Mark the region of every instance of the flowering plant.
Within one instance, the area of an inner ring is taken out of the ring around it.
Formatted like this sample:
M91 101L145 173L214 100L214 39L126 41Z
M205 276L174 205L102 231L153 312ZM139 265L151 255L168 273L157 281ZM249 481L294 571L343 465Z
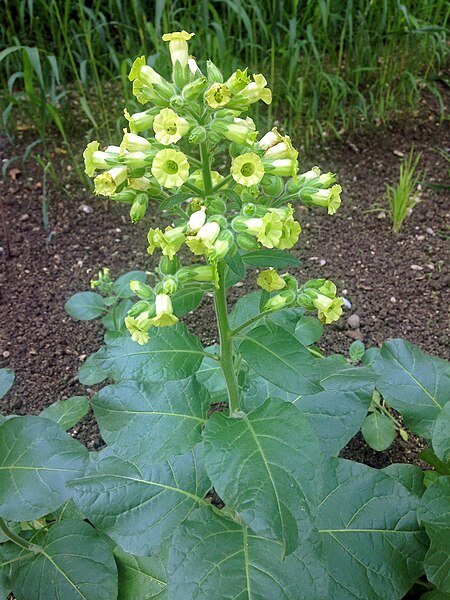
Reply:
M119 145L100 150L99 141L90 142L84 153L86 173L94 177L95 193L130 205L131 221L141 221L150 206L171 220L167 227L148 230L148 252L161 258L151 283L144 272L131 272L114 281L106 268L91 283L93 291L77 294L65 305L70 315L82 319L103 318L106 345L86 360L79 373L80 382L91 385L110 380L90 401L107 448L92 454L65 433L87 409L87 399L77 397L53 406L38 417L5 418L0 427L0 448L5 450L0 475L3 490L0 528L8 542L0 549L1 590L26 600L62 598L95 600L163 598L341 599L400 599L423 572L428 538L416 519L421 493L418 467L380 471L336 457L363 424L377 385L391 406L401 405L404 417L431 439L433 419L444 418L432 403L439 404L449 366L442 361L435 371L435 379L420 383L420 373L407 382L423 412L402 397L405 373L414 373L418 350L399 342L368 354L365 366L352 366L342 355L325 356L314 346L325 326L340 318L343 304L334 283L323 278L300 282L285 270L299 263L288 251L297 243L302 230L295 211L296 202L326 208L331 216L339 209L341 189L332 173L323 173L316 167L298 174L298 155L289 138L275 128L261 136L246 111L255 102L271 103L271 93L263 76L238 70L227 78L209 61L203 74L187 47L192 35L184 31L166 35L173 67L172 81L165 80L140 57L134 62L129 76L135 96L146 109L133 115L125 111L128 126ZM205 349L180 319L199 304L206 291L213 295L220 344ZM226 290L244 278L251 268L259 268L256 283L260 290L241 298L230 313ZM227 145L227 167L214 169L213 161ZM439 453L449 444L441 434ZM434 401L422 402L424 391ZM436 550L433 565L442 559Z

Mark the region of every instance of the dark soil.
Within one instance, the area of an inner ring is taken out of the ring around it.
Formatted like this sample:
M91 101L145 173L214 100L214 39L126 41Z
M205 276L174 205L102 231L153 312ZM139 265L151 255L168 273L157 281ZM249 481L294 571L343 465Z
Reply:
M423 153L421 167L428 169L424 182L448 185L448 163L436 150L448 144L448 131L430 107L426 106L419 117L328 144L314 152L314 160L304 158L303 171L315 164L337 173L344 190L342 208L331 218L319 210L297 209L303 231L296 251L304 263L295 271L301 280L322 276L332 279L351 305L339 323L328 327L319 345L328 353L337 352L347 353L349 344L355 339L361 339L370 347L392 337L402 337L433 354L449 359L448 323L450 246L449 242L450 210L447 190L423 186L421 203L417 205L397 237L391 232L389 219L372 210L376 204L384 205L385 184L396 182L401 156L407 154L412 143ZM0 188L10 232L12 256L8 258L3 230L0 234L0 365L14 369L16 376L15 386L2 402L2 413L37 413L52 402L77 394L94 393L77 382L77 370L86 357L102 344L102 328L95 322L74 322L64 311L63 304L75 292L88 289L91 277L103 266L109 266L113 278L133 268L152 270L159 259L146 253L146 235L149 219L134 226L129 223L126 207L114 205L107 206L80 187L63 155L55 154L55 161L64 187L50 186L50 233L44 230L42 219L42 172L32 162L11 164ZM412 435L408 443L398 440L384 453L373 452L358 435L344 451L343 456L377 467L383 467L393 462L414 462L423 443ZM211 298L205 298L200 308L186 322L205 344L214 342L217 336L212 318ZM91 449L102 444L92 416L87 416L73 433ZM14 147L2 141L0 156L3 162L20 153L19 140ZM232 289L231 302L254 286L254 273L250 274L247 284ZM360 328L352 329L346 322L351 313L360 316Z

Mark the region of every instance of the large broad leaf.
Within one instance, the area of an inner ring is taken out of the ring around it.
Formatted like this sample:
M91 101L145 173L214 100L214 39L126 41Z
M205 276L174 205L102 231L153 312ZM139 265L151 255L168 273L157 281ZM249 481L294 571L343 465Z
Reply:
M85 396L74 396L66 400L56 401L42 411L39 415L55 422L66 431L74 426L89 410L89 399Z
M426 549L426 539L416 520L416 512L420 500L408 492L406 488L384 473L363 465L340 459L331 459L324 471L323 495L316 507L315 525L320 535L321 548L316 546L311 550L325 566L329 574L329 598L336 600L400 600L424 570L422 562Z
M425 526L426 531L431 541L431 546L425 557L425 569L428 579L442 592L450 593L450 477L439 477L427 490L423 496L421 505L418 512L418 518Z
M13 418L3 422L0 428L0 516L8 520L19 521L36 519L58 508L69 498L70 494L66 487L67 481L82 474L88 461L88 450L67 434L55 423L42 417L26 416Z
M162 600L167 600L167 576L165 564L158 556L142 557L137 556L125 552L116 546L114 553L118 570L119 579L118 600L151 600L155 599Z
M315 393L323 389L317 382L319 378L317 359L313 358L308 349L292 335L280 326L271 324L263 324L249 331L244 335L239 350L243 357L253 370L282 389L299 395Z
M15 376L14 371L10 369L2 368L0 371L0 400L4 397L12 386L14 382Z
M247 375L242 390L242 397L243 407L247 413L261 406L264 402L270 398L278 398L285 401L293 402L302 397L282 389L260 376L251 371Z
M384 468L382 471L399 482L412 494L420 498L421 498L426 490L424 483L424 472L418 466L404 463L394 463Z
M186 287L176 292L172 297L173 313L180 317L195 309L200 303L204 294L204 290L197 288L192 288Z
M43 552L31 555L27 560L12 563L12 585L15 596L21 600L114 600L117 596L117 570L110 544L89 525L82 520L67 520L52 526L47 533L43 532L33 537L33 543L43 546Z
M196 374L196 378L207 388L211 395L211 400L216 401L223 393L227 394L226 384L220 362L208 356L205 356L199 369ZM220 346L216 345L212 345L204 349L210 353L220 353Z
M245 278L246 272L245 265L240 255L237 251L233 256L226 255L225 260L227 267L225 285L229 287L235 284Z
M140 281L144 283L146 280L146 273L142 271L132 271L122 275L115 281L114 286L114 293L120 298L131 298L134 294L131 290L129 285L131 280L135 280Z
M168 588L170 600L210 600L214 598L265 600L328 600L332 597L327 594L328 584L325 570L318 561L310 565L311 557L303 552L302 545L292 554L283 560L281 556L282 548L280 543L260 537L246 527L222 517L207 509L198 509L179 528L171 545L168 564L169 580ZM309 551L313 543L303 538L302 543Z
M207 411L210 401L209 392L193 377L192 377L181 381L146 383L127 381L105 387L94 397L92 402L95 414L103 439L116 454L131 461L140 460L151 464L188 451L201 441L202 428L206 422Z
M393 421L386 415L376 410L375 410L365 418L361 426L361 432L365 440L370 447L377 451L382 451L388 448L394 440L396 431L396 427Z
M277 249L261 249L257 250L253 250L242 254L242 258L245 264L256 267L264 268L269 267L284 269L300 265L300 261L295 257L287 252Z
M64 307L67 313L73 318L79 320L93 320L103 315L106 308L103 297L94 292L80 292L72 296L66 303Z
M291 404L277 399L266 400L262 406L246 415L240 412L238 416L230 417L215 412L208 421L204 435L204 453L207 472L216 490L225 503L230 505L255 532L267 538L281 541L288 555L297 547L298 539L295 515L305 496L310 496L317 485L316 469L320 454L317 440L307 418Z
M319 376L320 384L324 389L336 391L353 391L357 392L363 388L371 389L373 392L379 377L370 366L354 366L349 364L343 355L335 354L320 360L320 365Z
M210 486L209 482L200 460L200 450L196 450L185 455L174 457L168 461L154 465L138 465L107 455L90 464L84 477L73 481L69 484L75 502L86 517L98 528L106 533L126 551L137 555L146 556L158 551L172 537L174 530L194 508L206 503L203 499Z
M176 326L163 328L152 328L149 342L142 346L132 341L127 333L112 342L90 357L90 366L114 381L120 381L125 379L143 381L158 381L184 379L195 373L199 368L203 358L202 347L197 337L189 333L183 324L177 324Z
M450 401L443 408L435 423L432 436L432 442L433 448L437 456L442 460L450 463Z
M404 340L397 339L384 343L380 352L371 355L373 369L381 375L377 386L386 401L394 408L401 413L407 426L416 433L425 437L431 439L434 424L444 406L450 399L450 363L438 358L430 356Z
M107 377L107 373L101 368L102 360L106 352L106 347L104 347L87 358L81 366L78 372L78 380L84 385L95 385L104 381Z

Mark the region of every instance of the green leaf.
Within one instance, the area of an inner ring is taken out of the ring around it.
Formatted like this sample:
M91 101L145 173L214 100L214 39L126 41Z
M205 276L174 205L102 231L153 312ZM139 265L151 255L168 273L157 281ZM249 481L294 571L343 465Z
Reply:
M199 305L202 300L205 291L197 287L193 288L185 287L178 291L171 297L174 314L181 317L193 310Z
M145 464L134 464L115 457L107 456L90 463L84 477L71 481L69 485L75 502L80 509L92 523L119 544L125 551L144 556L157 552L172 537L174 530L194 508L207 503L202 499L211 486L200 460L199 448L185 455L175 457L165 462L153 465Z
M179 204L191 198L192 198L192 193L181 193L174 195L170 196L164 200L159 204L157 212L159 213L163 211Z
M111 600L117 597L117 569L109 543L88 524L78 520L67 520L52 526L47 533L43 532L33 538L33 543L42 545L43 551L33 555L26 560L12 563L12 587L16 597L25 600Z
M246 272L245 265L238 251L233 256L227 255L225 257L225 261L228 267L226 274L226 287L229 287L240 281L245 278Z
M0 429L0 517L13 521L34 520L56 509L71 496L66 487L67 481L82 474L88 461L88 450L67 434L57 425L48 419L32 416L12 418L3 422Z
M6 550L4 546L0 546L0 600L6 600L10 593L12 588L10 573L10 564L8 564L9 558L7 554Z
M64 307L67 313L73 318L79 320L93 320L103 315L106 308L103 297L96 293L88 291L89 292L79 292L72 296L66 303Z
M239 348L240 353L253 370L279 387L295 394L309 394L321 391L322 387L317 383L318 377L318 361L314 359L305 346L279 325L263 324L249 331L245 334Z
M146 273L142 271L130 271L120 276L114 283L113 289L115 294L120 298L130 298L135 295L131 290L129 286L130 281L135 280L145 283L146 279Z
M436 455L431 448L426 448L418 453L417 457L421 460L425 462L434 468L436 472L440 474L445 476L450 475L450 465L440 460ZM430 472L428 471L424 474L428 475Z
M260 376L251 371L247 375L242 390L242 396L243 406L246 412L252 411L261 406L264 402L270 398L276 398L293 403L298 399L302 397L282 389Z
M377 386L387 403L401 413L409 429L431 440L435 420L438 418L443 407L450 399L450 363L438 358L428 355L411 344L403 340L398 339L384 343L380 353L374 357L372 364L375 371L379 373L381 377Z
M426 489L423 481L424 479L424 473L420 468L415 465L394 463L381 470L400 483L412 494L420 498L422 497Z
M119 579L118 600L150 600L154 599L163 600L167 600L167 576L165 564L158 556L142 557L136 556L123 551L119 547L115 547L114 554L117 566Z
M266 600L328 600L326 574L319 562L311 565L309 556L303 552L301 547L284 559L281 558L282 548L280 543L258 536L246 527L214 513L211 509L198 509L179 527L171 545L168 564L169 580L168 588L170 600L194 600L218 598Z
M450 513L449 509L450 503L450 477L439 477L427 490L423 496L421 505L418 511L418 518L422 522L431 541L431 545L425 557L425 571L428 578L442 592L450 593Z
M278 399L269 399L259 408L246 415L242 412L232 418L220 413L214 413L207 422L204 434L204 453L206 468L215 489L224 502L236 510L253 531L267 538L281 541L287 554L293 553L298 543L297 524L294 516L311 486L315 486L317 461L320 454L317 440L307 418L291 404Z
M363 342L359 340L355 340L350 346L349 349L349 353L350 357L353 362L357 362L361 360L364 355L365 351L365 346Z
M196 374L196 378L207 388L210 393L212 401L217 401L217 397L227 391L226 384L220 362L209 357L210 356L205 356L199 369ZM220 345L213 345L204 349L211 353L220 353Z
M312 549L318 560L322 560L329 574L329 598L336 600L362 599L367 600L400 600L424 570L422 562L426 549L426 537L417 523L416 516L419 499L408 492L406 488L384 473L361 464L339 459L331 459L324 470L322 496L315 508L315 525L320 535L321 546Z
M115 340L90 357L90 368L94 367L98 372L115 381L127 379L143 381L157 381L183 379L195 373L199 368L203 358L202 347L197 337L189 333L182 323L171 327L151 329L149 342L142 346L132 341L128 333Z
M353 391L357 392L362 388L366 388L373 391L378 380L379 376L368 366L356 366L350 365L342 355L335 354L320 360L319 366L320 378L320 385L325 389L337 391Z
M312 345L319 340L323 333L323 325L315 317L307 316L301 316L298 320L294 331L294 335L300 342L306 346ZM283 310L279 313L282 314Z
M115 454L129 460L140 460L151 464L188 451L201 441L202 430L205 423L210 399L208 390L192 377L184 380L148 383L140 383L133 381L126 381L103 388L92 400L95 415L103 438Z
M106 348L101 348L100 350L88 357L82 364L78 372L78 380L84 385L93 385L103 382L107 377L107 373L102 370L101 366L101 360L105 353Z
M283 269L301 265L300 261L295 257L283 250L275 249L261 249L257 250L253 250L242 254L242 258L245 264L256 267L262 268L271 267Z
M396 428L394 422L390 418L376 410L364 419L361 428L361 432L365 440L370 447L377 451L382 451L388 448L392 443L394 441Z
M448 594L441 592L437 590L435 590L425 594L420 597L420 600L450 600L450 593Z
M433 449L438 457L445 462L450 462L450 402L444 406L442 411L436 420L433 431L432 440Z
M124 321L130 308L132 307L133 303L130 299L126 298L119 302L119 303L112 307L102 319L101 322L106 329L110 331L119 331L125 329L125 325Z
M89 399L85 396L74 396L66 400L58 401L41 411L40 416L51 420L55 422L66 431L78 423L81 418L86 415L89 409Z
M0 400L7 394L9 390L12 386L14 382L15 376L14 371L11 369L2 368L0 371Z

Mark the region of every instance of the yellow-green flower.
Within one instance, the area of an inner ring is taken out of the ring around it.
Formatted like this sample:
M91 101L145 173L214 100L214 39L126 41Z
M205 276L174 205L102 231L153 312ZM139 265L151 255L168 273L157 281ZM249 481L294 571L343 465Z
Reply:
M257 278L257 284L263 289L268 292L280 290L286 287L286 283L284 279L278 274L276 270L272 269L266 269L259 274Z
M325 324L329 324L333 322L338 320L342 314L343 310L342 309L344 302L342 298L338 297L332 299L319 293L313 301L314 306L318 309L318 318L321 322Z
M134 190L141 191L146 191L151 187L152 183L150 179L144 176L137 178L130 178L128 182L128 187Z
M290 159L296 162L298 157L298 152L293 146L290 137L286 135L282 137L282 140L267 149L264 155L264 159L270 159L274 160L279 159Z
M232 96L228 88L225 84L218 83L214 83L205 93L205 99L207 103L211 108L216 109L224 106L230 102Z
M147 238L149 246L148 246L147 250L150 255L152 255L155 249L161 247L161 241L163 237L162 231L158 228L155 229L151 228L147 234Z
M164 145L168 145L173 144L180 140L189 130L190 126L187 120L181 117L170 108L164 108L155 117L153 121L153 127L156 140Z
M292 216L288 216L283 222L282 231L282 235L280 239L279 243L277 247L280 249L290 249L297 243L299 236L301 232L301 226Z
M128 171L126 166L118 166L106 171L95 177L94 182L95 193L98 195L108 196L108 197L114 194L119 186L126 181Z
M236 94L243 90L250 82L250 79L247 74L247 67L243 71L238 69L230 77L226 82L226 85L232 94Z
M163 149L157 153L153 161L151 170L153 175L160 184L168 189L181 186L185 183L189 176L189 164L186 156L182 152L171 149Z
M176 324L179 320L173 313L172 301L169 295L164 293L156 294L155 302L156 306L156 316L151 319L151 324L157 327L163 327L170 326Z
M208 222L210 223L205 223L195 236L187 236L186 243L192 252L196 255L209 255L213 250L213 245L217 238L220 232L220 227L218 223L214 222Z
M130 114L125 107L124 111L124 115L128 122L129 122L129 126L132 133L139 133L148 129L152 126L154 115L150 114L146 111Z
M221 119L214 119L211 124L211 129L222 135L227 139L234 142L251 146L253 146L257 136L257 133L255 124L251 118L247 116L247 119L235 118L232 123Z
M296 294L291 290L286 290L274 296L268 300L264 306L264 311L273 311L280 310L292 304L295 300Z
M196 234L206 222L206 207L201 207L200 209L192 213L189 219L187 226L187 232L189 235Z
M262 74L254 74L253 77L254 81L249 83L242 91L241 93L245 95L250 103L258 102L258 100L262 100L265 104L270 104L272 100L272 93L270 89L266 87L268 82Z
M99 151L99 142L95 141L91 141L87 146L83 153L83 156L85 164L85 172L89 177L93 177L96 169L110 169L112 165L110 163L118 158L118 152L105 152Z
M264 158L263 163L264 167L269 174L288 177L291 176L295 176L298 170L298 164L297 160L292 158L276 159L268 159Z
M123 138L120 147L122 155L125 151L134 152L143 152L151 150L152 146L150 142L145 138L134 133L129 133L125 127L123 130Z
M335 284L329 280L326 280L325 282L318 290L319 293L333 299L336 297L337 289Z
M204 191L205 187L203 176L203 173L201 169L197 169L189 175L189 182L196 186L200 190ZM211 181L214 188L217 184L225 178L217 171L211 171Z
M335 185L328 189L321 189L317 190L313 193L309 194L310 199L314 205L326 207L329 215L335 214L339 207L341 203L340 195L342 191L342 187L336 183Z
M273 248L278 246L283 230L283 222L279 215L273 212L268 212L261 218L251 218L246 221L247 232L257 237L257 241L267 248Z
M283 141L283 137L278 131L276 126L273 129L264 135L261 139L258 144L261 149L265 151L279 143Z
M148 332L152 324L151 320L148 312L142 312L139 316L135 318L131 316L125 317L125 323L126 327L131 335L132 340L140 345L145 345L149 340L149 336Z
M159 246L163 254L171 259L173 259L175 255L183 244L185 240L185 227L180 226L175 228L168 226L163 233L159 234L158 237Z
M188 64L189 56L187 43L194 35L194 33L189 33L184 30L180 32L176 32L165 34L162 37L163 41L168 41L172 64L174 65L178 61L183 68Z
M254 153L250 152L239 156L233 159L231 167L231 175L236 182L247 187L258 184L264 176L264 166L259 156Z

